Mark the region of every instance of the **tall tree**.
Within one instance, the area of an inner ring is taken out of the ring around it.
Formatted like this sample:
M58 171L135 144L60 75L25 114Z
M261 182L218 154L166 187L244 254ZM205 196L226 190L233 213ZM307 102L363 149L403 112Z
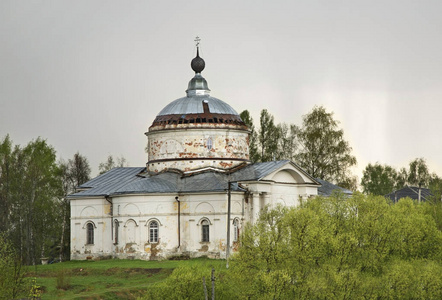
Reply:
M403 167L398 170L396 180L395 189L400 189L404 187L408 184L408 171L406 170L407 169Z
M274 117L266 109L262 109L260 116L260 129L258 135L260 158L259 160L262 162L270 161L277 157L276 155L278 144L279 133L277 128L274 123Z
M430 175L428 167L424 158L417 158L410 162L409 166L408 179L408 183L411 185L420 186L418 187L428 186L430 179Z
M293 124L282 123L277 125L277 132L278 132L277 136L278 138L277 143L276 160L294 160L297 149L297 137L296 137L298 130L299 130L297 126Z
M29 143L23 148L17 145L13 149L9 154L10 158L10 166L7 180L8 190L6 201L10 204L8 213L9 217L7 230L10 240L19 252L22 260L27 264L35 264L40 257L46 256L53 252L59 241L60 212L59 197L61 193L61 183L58 173L55 151L45 140L39 138ZM12 146L7 137L2 144L8 143Z
M396 183L397 174L396 170L392 167L387 165L382 165L378 163L373 164L368 164L363 172L363 176L361 181L361 185L364 193L368 194L379 195L385 195L392 192L394 190Z
M259 161L259 155L257 147L257 134L253 121L253 119L248 110L244 110L244 111L240 113L240 116L243 121L248 127L250 131L249 140L249 155L251 162L255 162Z
M350 147L348 142L344 140L344 134L343 130L338 128L338 122L333 118L333 114L326 111L324 107L319 107L315 106L311 112L303 117L303 123L298 133L298 141L300 145L300 149L296 156L296 161L313 177L335 182L344 182L346 178L350 177L350 168L356 164L356 158L351 153L352 148Z
M58 164L59 170L59 175L62 185L62 193L60 202L62 223L61 234L61 243L59 254L59 260L62 261L69 256L69 240L65 238L70 234L70 223L68 222L70 215L70 203L67 196L75 191L78 186L90 180L90 175L91 171L88 160L78 152L74 154L73 158L68 160L67 162L60 160Z
M11 191L11 173L14 171L12 157L12 142L8 134L0 143L0 232L6 232L9 228L10 220L10 215L11 207L13 204L10 197Z
M119 167L127 167L128 165L127 160L122 156L115 159L114 158L112 155L109 155L106 161L99 164L99 175L100 175L114 168Z
M77 187L91 179L90 177L91 169L88 161L86 157L85 157L78 152L74 154L73 158L68 161L70 177L73 183L74 187Z
M442 178L437 175L438 174L433 173L430 177L429 183L429 187L433 195L433 201L436 202L441 202L442 200Z

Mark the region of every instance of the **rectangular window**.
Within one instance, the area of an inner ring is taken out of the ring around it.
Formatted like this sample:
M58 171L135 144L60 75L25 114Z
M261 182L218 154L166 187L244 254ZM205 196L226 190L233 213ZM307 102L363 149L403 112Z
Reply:
M208 224L206 225L202 225L202 242L209 242L209 226Z
M92 223L88 223L87 226L87 244L94 244L94 227Z
M119 236L118 237L119 233L119 224L118 220L115 220L114 223L114 228L115 232L114 239L114 244L118 244Z
M158 223L156 221L152 221L149 225L149 242L152 243L158 243Z

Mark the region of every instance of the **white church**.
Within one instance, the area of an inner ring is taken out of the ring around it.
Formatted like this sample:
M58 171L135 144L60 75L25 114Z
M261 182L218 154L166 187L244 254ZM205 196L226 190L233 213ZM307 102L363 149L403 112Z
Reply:
M263 207L276 205L295 206L303 199L320 194L327 194L333 189L341 189L326 182L313 178L294 163L289 161L275 161L252 164L249 159L249 130L238 114L231 106L219 99L211 97L207 82L200 74L206 66L197 49L197 54L190 64L196 75L189 82L186 96L171 102L161 110L146 133L148 141L148 159L146 167L115 168L79 186L76 193L69 195L71 210L71 260L98 259L105 257L153 260L183 256L190 257L208 256L214 258L223 258L237 250L240 233L245 223L254 223Z

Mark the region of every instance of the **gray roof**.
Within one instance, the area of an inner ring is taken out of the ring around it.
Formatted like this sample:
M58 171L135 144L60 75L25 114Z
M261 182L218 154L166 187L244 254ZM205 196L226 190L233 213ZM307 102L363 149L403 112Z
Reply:
M282 160L280 161L272 161L268 162L258 163L251 164L242 169L241 169L236 172L232 174L232 180L239 181L254 181L259 180L280 168L286 164L291 162L287 160Z
M285 165L294 163L286 160L252 164L245 167L231 174L209 171L184 177L182 173L174 172L165 172L153 175L150 175L145 172L145 168L116 168L81 185L80 188L87 188L87 189L71 195L68 197L75 198L97 196L107 196L129 194L162 193L211 192L220 192L225 191L228 187L228 181L258 181ZM235 183L232 186L232 190L239 191L244 190Z
M103 174L98 176L91 180L83 184L78 187L80 189L87 189L71 195L70 196L106 196L113 193L125 185L130 183L142 179L136 175L146 169L143 167L118 167L120 168L115 168Z
M316 178L316 182L317 180L321 185L322 186L318 188L318 195L323 196L330 196L335 191L339 191L347 195L351 195L354 193L353 192L347 189L340 187L329 182L318 178Z
M203 101L207 101L209 107L210 113L219 114L239 115L230 105L219 99L212 97L208 95L192 95L194 96L183 97L171 102L165 107L161 110L158 116L166 115L189 114L195 114L204 113L203 105Z
M391 193L384 196L388 198L395 202L402 198L404 198L408 197L412 199L417 200L419 199L419 187L411 186L405 186L404 188L394 191ZM433 195L430 189L426 188L421 188L421 200L426 200Z

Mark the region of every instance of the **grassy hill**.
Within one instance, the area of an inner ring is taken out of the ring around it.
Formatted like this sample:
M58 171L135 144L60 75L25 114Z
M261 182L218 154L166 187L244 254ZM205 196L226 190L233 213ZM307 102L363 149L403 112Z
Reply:
M226 265L224 260L212 260L204 258L199 258L201 259L158 261L126 260L79 261L72 261L48 265L39 265L34 267L30 267L27 273L27 277L35 277L37 283L41 288L43 292L42 299L135 299L143 294L154 283L164 280L172 273L174 268L181 266L203 266L221 268Z

